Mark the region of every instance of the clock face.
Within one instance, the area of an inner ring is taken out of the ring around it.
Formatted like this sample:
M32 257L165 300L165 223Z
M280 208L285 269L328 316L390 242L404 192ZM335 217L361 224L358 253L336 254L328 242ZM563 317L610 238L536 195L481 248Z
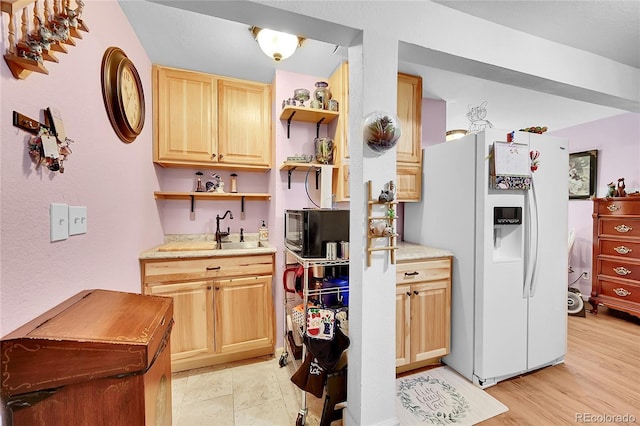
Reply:
M122 99L124 110L124 114L129 124L133 129L137 129L141 116L141 100L138 91L136 79L129 66L123 68L121 76L121 87Z
M109 47L103 57L101 75L103 98L109 120L116 134L123 142L130 143L140 134L144 125L145 107L144 95L141 81L135 66L122 50L116 47Z

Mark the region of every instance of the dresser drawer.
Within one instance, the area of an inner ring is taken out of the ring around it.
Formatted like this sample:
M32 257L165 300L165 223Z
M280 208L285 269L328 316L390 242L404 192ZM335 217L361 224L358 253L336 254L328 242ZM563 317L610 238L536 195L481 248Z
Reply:
M396 284L404 284L416 282L436 280L449 279L451 275L451 261L449 257L444 259L429 260L405 263L400 263L396 265Z
M162 260L156 261L148 260L143 263L143 279L145 284L172 282L233 277L240 276L271 275L273 271L273 255L257 255L255 256L216 257L193 259Z
M640 199L630 198L623 200L617 200L613 199L609 200L604 199L598 200L594 210L599 215L640 215Z
M626 258L640 259L640 242L619 241L599 239L599 251L601 255L614 256L618 256Z
M618 260L598 259L598 269L599 275L628 279L629 280L640 280L640 263L626 262L622 260Z
M600 280L600 295L606 296L635 303L640 303L640 286L632 284L615 282L606 280Z
M636 219L620 218L602 218L598 220L598 234L601 236L611 236L629 238L640 238L640 220Z

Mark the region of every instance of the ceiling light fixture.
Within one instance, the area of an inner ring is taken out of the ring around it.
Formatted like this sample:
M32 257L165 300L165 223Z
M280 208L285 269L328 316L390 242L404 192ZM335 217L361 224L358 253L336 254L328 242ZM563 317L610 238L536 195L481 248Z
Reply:
M467 134L467 131L463 129L454 129L456 130L451 130L446 132L446 141L450 141L452 140L461 138Z
M296 49L302 45L304 38L289 34L268 29L253 26L249 30L258 43L263 52L268 56L276 61L288 58L294 53Z

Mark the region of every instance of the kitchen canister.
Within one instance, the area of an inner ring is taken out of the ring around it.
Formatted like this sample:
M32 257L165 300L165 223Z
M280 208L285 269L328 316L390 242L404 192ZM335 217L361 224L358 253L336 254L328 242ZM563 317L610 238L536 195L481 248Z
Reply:
M327 242L326 245L326 259L329 260L336 260L337 258L337 242Z
M339 258L342 259L349 259L349 242L345 241L341 241L339 244Z

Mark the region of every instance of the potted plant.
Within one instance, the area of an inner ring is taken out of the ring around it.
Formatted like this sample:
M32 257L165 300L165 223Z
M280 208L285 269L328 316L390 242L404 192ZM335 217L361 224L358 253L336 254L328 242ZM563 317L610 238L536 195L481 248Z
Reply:
M384 152L393 147L394 147L401 135L401 126L398 118L393 114L382 112L375 112L368 115L364 121L364 137L365 141L370 148L377 152Z

